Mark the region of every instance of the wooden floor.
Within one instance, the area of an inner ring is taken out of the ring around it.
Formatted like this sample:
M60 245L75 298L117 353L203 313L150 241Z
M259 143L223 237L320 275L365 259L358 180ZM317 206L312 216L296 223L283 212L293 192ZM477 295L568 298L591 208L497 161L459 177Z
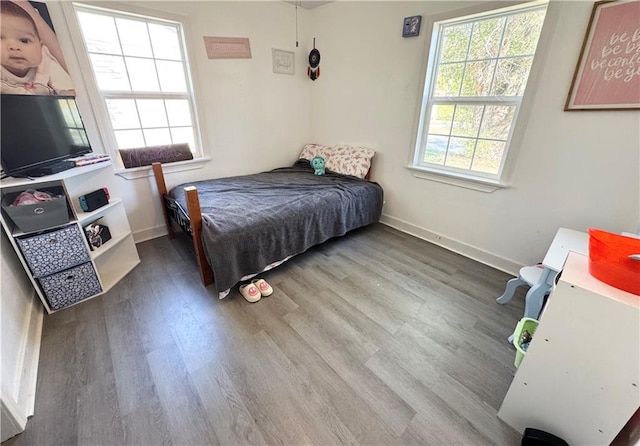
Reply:
M256 304L248 304L235 290L222 301L201 284L186 245L180 240L157 239L137 245L143 262L108 294L45 317L35 411L25 432L2 445L150 445L281 444L290 445L375 444L519 445L520 436L495 416L514 374L514 348L505 341L523 312L523 290L507 306L494 303L510 276L379 224L316 247L263 275L276 291Z

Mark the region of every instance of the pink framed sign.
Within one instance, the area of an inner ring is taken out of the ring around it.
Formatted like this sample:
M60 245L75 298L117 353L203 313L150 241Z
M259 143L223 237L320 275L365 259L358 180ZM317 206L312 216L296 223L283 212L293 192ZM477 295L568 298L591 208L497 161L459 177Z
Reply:
M249 38L221 37L203 36L208 59L234 59L251 58L251 51Z
M565 106L565 110L640 110L640 0L606 1L595 2L570 91Z

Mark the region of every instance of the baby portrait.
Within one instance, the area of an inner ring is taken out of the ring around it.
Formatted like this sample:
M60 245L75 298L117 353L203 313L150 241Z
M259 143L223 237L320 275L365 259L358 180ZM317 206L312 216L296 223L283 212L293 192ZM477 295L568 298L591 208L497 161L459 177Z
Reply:
M0 92L4 94L49 95L75 95L72 82L68 73L57 38L53 29L45 4L37 2L1 0L0 5L0 28L1 42L0 53L1 65Z

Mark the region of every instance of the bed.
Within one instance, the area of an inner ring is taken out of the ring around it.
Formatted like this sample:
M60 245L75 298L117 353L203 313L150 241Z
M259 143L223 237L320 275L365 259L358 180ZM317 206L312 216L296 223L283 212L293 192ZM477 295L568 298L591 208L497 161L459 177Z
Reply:
M169 236L176 237L175 227L179 227L192 239L202 282L206 286L213 284L220 298L225 297L236 284L274 267L314 246L358 228L377 222L381 214L383 202L383 189L376 183L362 177L362 165L359 176L342 174L338 165L327 163L326 175L316 175L308 160L304 158L289 167L284 167L256 174L215 179L182 184L167 190L160 164L154 164L153 168L162 202ZM306 153L302 155L310 159L312 154Z

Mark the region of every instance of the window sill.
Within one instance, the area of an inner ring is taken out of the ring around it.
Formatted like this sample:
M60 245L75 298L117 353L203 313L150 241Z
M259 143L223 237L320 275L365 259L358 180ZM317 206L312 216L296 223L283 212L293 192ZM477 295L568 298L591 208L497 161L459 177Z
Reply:
M459 187L475 190L486 193L491 193L499 189L508 187L507 185L497 180L450 172L446 172L410 165L406 167L412 171L413 176L417 178L434 181Z
M164 174L200 169L208 162L211 161L211 157L203 157L190 160L162 164ZM153 177L152 166L141 166L143 167L138 167L126 169L115 169L115 174L128 180L133 180L141 178Z

